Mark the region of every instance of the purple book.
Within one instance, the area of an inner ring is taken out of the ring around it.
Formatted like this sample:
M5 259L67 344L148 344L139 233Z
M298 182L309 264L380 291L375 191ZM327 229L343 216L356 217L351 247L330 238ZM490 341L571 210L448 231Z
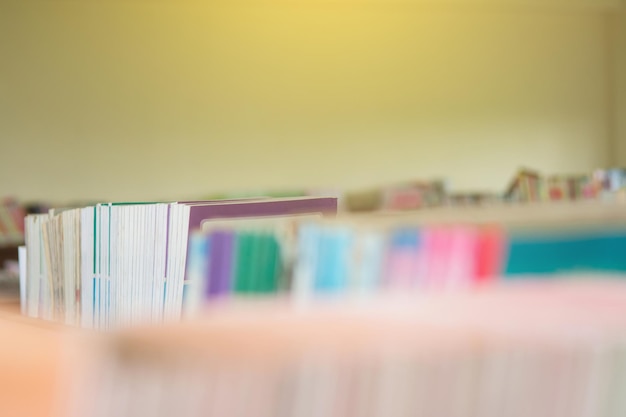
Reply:
M215 231L210 236L210 255L207 287L207 296L211 298L229 294L231 287L233 266L234 246L234 233L229 231Z
M249 199L203 202L182 202L178 204L190 206L189 231L201 228L202 222L206 220L225 219L271 216L311 214L334 215L337 211L337 197L302 197L279 199L275 198L261 199Z

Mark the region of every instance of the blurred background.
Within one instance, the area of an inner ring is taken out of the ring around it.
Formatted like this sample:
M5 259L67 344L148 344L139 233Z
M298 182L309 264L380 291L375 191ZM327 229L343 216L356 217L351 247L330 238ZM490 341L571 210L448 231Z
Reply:
M0 0L0 403L0 415L38 416L332 416L410 417L515 416L626 416L626 261L626 168L626 122L626 0ZM108 221L85 204L108 201L164 201L257 196L339 196L339 211L374 212L306 223L279 210L277 224L230 224L200 233L179 220L182 234L170 233L170 205L159 230L148 205L108 206ZM149 297L157 320L183 312L183 287L192 283L201 307L195 322L102 335L48 319L79 306L102 322L141 312L136 306ZM166 279L149 268L164 261L180 268L179 294L158 300ZM302 298L312 302L303 315L293 314L292 296L302 283ZM204 293L218 277L226 277L223 294ZM133 283L131 295L120 288L109 301L111 283ZM31 217L55 207L69 210ZM110 264L127 266L117 276ZM208 267L223 262L219 275ZM390 213L437 207L417 213Z
M358 187L416 178L445 178L453 190L490 192L503 189L520 165L551 173L576 173L626 163L626 14L619 0L236 0L232 1L0 0L0 136L3 161L0 165L0 193L24 200L138 200L187 198L216 191L300 187Z

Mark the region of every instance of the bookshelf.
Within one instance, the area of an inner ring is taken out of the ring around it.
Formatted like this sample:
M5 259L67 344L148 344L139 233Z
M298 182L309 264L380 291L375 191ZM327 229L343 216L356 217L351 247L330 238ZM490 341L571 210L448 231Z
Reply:
M61 408L66 416L176 415L180 417L207 415L274 416L277 407L290 416L328 415L332 403L337 417L351 415L383 417L400 407L408 411L417 406L412 397L400 395L403 389L413 392L439 417L455 417L477 406L475 416L492 407L518 408L531 400L537 413L549 415L549 404L533 386L552 387L564 402L563 417L576 417L574 410L584 407L598 411L593 417L615 416L624 405L612 393L619 382L602 373L595 376L599 386L587 385L595 362L618 366L625 346L626 267L609 274L597 267L571 275L567 272L555 280L553 273L527 274L520 280L504 279L495 268L489 279L471 287L410 287L388 283L354 295L344 291L348 286L335 286L337 257L320 258L318 267L327 267L318 285L313 281L308 294L268 293L250 287L238 294L208 298L180 322L134 323L132 327L102 326L103 334L77 327L78 322L59 324L67 316L51 314L44 320L20 316L17 302L0 304L0 337L12 335L10 344L0 347L0 364L9 363L6 378L20 378L8 389L7 409L29 416L49 416L49 410ZM526 240L538 226L544 240L551 230L566 230L564 245L580 237L575 233L601 230L626 236L626 205L618 202L563 201L462 207L442 207L411 212L343 214L333 217L283 216L214 220L201 236L238 227L244 232L262 223L262 230L292 230L292 224L310 224L365 233L383 232L382 240L406 249L407 231L445 225L446 230L475 225L506 225L524 231ZM406 273L415 257L403 252L392 253L395 267L384 271L383 276ZM271 258L258 255L267 248L244 259L259 272ZM211 210L222 213L229 204L258 204L259 200L211 202ZM603 253L610 253L610 244L602 243L586 250L601 264ZM512 373L506 378L485 365L502 359ZM372 255L351 260L361 273L371 266ZM222 392L234 393L248 401L230 401ZM566 375L582 384L575 387L563 383ZM440 381L435 391L428 391L426 381ZM590 260L583 252L577 252L579 265ZM436 400L442 392L451 392L448 402ZM441 273L456 279L461 275L439 268ZM410 378L400 371L407 366L415 371ZM498 389L509 390L504 405L497 400L505 394ZM461 265L461 258L448 257L448 263ZM329 239L326 249L342 250ZM372 382L367 395L358 390ZM300 257L311 258L306 253L292 248ZM133 207L120 205L118 215ZM493 395L487 393L489 385L498 387ZM355 389L361 399L349 401ZM464 385L463 376L478 383ZM267 200L283 204L290 199ZM290 227L281 229L286 218ZM311 210L300 206L305 215ZM624 243L611 243L623 249Z

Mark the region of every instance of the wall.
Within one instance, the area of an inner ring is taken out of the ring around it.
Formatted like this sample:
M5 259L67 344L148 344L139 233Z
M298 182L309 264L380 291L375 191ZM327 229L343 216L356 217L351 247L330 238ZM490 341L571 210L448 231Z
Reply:
M617 158L615 162L621 166L626 166L626 4L620 13L613 18L613 53L614 63L613 67L614 83L614 110L613 114L614 130L614 136L617 142L616 147Z
M549 172L580 172L607 164L609 153L606 17L599 13L517 8L445 8L381 2L285 2L241 4L161 1L74 1L0 0L0 136L3 162L0 166L0 195L11 194L26 199L141 199L194 197L212 191L264 187L321 186L358 187L398 180L446 176L455 189L501 190L518 166L529 166Z

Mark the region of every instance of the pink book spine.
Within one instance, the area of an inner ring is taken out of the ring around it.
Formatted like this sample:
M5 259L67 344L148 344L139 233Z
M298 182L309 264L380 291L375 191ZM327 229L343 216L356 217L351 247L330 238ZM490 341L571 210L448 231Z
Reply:
M448 271L452 240L450 231L444 227L433 227L425 232L424 241L424 245L426 268L426 280L428 289L440 290L444 288L446 284L446 278Z
M476 230L472 227L457 227L449 231L450 235L448 251L447 266L446 287L451 288L465 288L470 287L473 281L475 280L477 235Z

